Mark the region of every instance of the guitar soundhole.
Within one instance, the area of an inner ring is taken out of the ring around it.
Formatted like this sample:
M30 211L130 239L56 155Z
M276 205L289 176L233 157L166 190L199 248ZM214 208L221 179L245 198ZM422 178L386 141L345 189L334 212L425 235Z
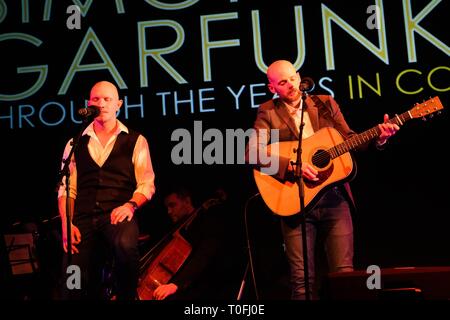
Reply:
M319 168L323 168L327 166L330 162L331 158L329 153L325 150L319 150L313 155L312 160L313 165L314 165Z

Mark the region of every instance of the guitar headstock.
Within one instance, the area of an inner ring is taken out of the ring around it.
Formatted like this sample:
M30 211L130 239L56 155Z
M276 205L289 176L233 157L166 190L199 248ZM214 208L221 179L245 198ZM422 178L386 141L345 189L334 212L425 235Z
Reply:
M436 96L422 103L417 103L409 112L412 118L421 118L443 109L443 106L438 96Z

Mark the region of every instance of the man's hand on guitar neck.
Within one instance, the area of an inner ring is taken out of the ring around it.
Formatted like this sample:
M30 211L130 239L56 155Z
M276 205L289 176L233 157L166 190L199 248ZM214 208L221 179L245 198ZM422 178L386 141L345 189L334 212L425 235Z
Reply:
M384 123L378 125L380 132L377 142L377 145L380 146L386 143L387 140L397 132L400 128L397 124L391 123L389 122L389 118L388 114L384 114Z

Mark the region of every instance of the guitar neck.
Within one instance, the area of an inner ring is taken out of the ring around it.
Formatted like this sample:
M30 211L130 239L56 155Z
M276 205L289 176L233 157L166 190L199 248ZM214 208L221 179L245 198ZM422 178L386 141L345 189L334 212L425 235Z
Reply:
M345 153L355 149L360 146L366 143L379 136L380 132L378 125L374 127L363 132L359 134L355 135L341 143L329 149L328 151L332 159L336 158ZM405 122L413 118L411 115L410 111L408 111L389 119L389 123L397 124L399 126Z

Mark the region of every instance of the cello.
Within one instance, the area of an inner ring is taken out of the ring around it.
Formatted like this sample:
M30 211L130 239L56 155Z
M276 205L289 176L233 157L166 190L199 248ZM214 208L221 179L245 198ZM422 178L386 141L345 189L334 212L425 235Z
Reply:
M223 202L222 199L213 198L206 201L190 215L187 219L183 221L164 237L140 259L140 275L137 290L137 296L139 300L153 300L153 293L156 288L163 284L169 283L172 277L177 273L189 256L192 251L192 246L180 233L181 230L188 227L199 213Z

